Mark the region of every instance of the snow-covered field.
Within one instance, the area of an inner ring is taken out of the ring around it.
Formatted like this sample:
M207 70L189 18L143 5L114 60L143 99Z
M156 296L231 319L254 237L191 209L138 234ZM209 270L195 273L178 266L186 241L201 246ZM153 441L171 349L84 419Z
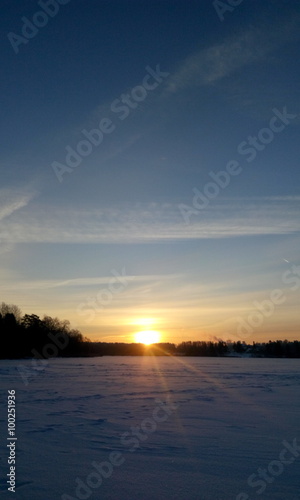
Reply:
M300 500L300 421L300 360L219 358L102 357L87 359L53 359L25 385L16 368L25 365L31 368L31 361L0 361L1 473L0 497L21 500L68 500L72 499L151 500L246 500L250 499L287 500ZM7 439L7 392L10 388L16 390L17 426L16 494L7 491L8 456Z

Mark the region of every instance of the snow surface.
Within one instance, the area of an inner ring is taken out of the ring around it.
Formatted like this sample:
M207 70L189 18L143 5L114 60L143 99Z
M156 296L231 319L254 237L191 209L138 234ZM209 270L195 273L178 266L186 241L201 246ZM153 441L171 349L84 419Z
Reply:
M31 360L19 361L5 360L0 362L0 418L1 498L15 498L19 500L67 500L79 498L122 500L244 500L248 499L287 500L300 500L300 454L277 475L269 475L272 481L261 495L256 493L259 488L247 485L248 477L256 473L259 467L267 468L272 461L277 460L284 447L283 441L290 443L296 438L300 445L300 360L277 359L130 357L102 357L85 359L51 359L44 371L36 372L26 387L16 369L21 366L31 367ZM6 410L8 389L15 389L17 394L17 485L16 494L7 491L6 478L8 467ZM114 467L111 476L103 480L100 487L75 493L77 477L85 482L90 473L96 470L92 465L93 460L99 463L108 460L112 451L119 451L123 464ZM156 429L151 428L155 408L160 407L156 399L166 401L169 396L173 407L162 421L155 423ZM137 439L140 447L134 450L128 439L132 426L142 426L153 431L143 432L144 441Z

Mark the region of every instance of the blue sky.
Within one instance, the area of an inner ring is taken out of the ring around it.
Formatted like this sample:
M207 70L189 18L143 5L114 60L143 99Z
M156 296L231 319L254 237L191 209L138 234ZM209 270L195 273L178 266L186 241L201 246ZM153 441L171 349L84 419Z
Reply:
M2 35L1 124L0 251L1 301L18 304L24 313L46 314L67 319L92 340L131 341L139 330L158 330L165 341L221 339L241 339L251 342L278 338L299 339L299 200L299 30L300 10L294 1L269 1L265 5L245 0L219 17L213 1L70 1L63 5L43 3L56 12L51 19L36 1L3 2L0 22ZM69 151L78 156L76 168L65 159ZM24 30L24 23L35 21L46 26ZM275 290L280 290L281 300L276 300Z

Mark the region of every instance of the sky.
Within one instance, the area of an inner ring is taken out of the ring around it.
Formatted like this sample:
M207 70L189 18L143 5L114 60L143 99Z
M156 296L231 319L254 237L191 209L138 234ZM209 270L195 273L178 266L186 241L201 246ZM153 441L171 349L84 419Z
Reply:
M161 341L177 343L190 340L239 340L251 343L278 339L299 340L300 239L299 94L300 5L291 0L225 2L205 0L68 0L52 1L3 0L0 21L2 37L1 119L0 186L0 301L17 304L24 314L47 315L67 320L93 341L132 342L140 331L159 331Z

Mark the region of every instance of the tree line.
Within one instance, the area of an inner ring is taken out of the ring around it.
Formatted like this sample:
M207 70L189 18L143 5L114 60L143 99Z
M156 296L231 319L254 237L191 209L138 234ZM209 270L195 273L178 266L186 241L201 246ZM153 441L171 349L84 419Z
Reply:
M18 306L2 302L0 305L0 329L2 336L0 358L4 359L11 358L51 357L51 353L57 351L57 356L67 356L78 355L85 340L79 330L71 329L69 321L65 320L61 320L45 315L42 320L36 314L25 314L23 317ZM47 346L53 345L52 350L49 347L45 356L43 352Z
M254 342L250 345L240 341L233 342L229 341L225 342L221 341L217 342L205 342L201 341L189 342L183 342L176 347L177 353L182 355L189 356L237 356L235 355L254 357L273 357L296 358L300 357L300 341L296 341L280 340L272 341L271 340L266 343L260 343Z
M270 357L300 358L300 341L277 340L264 343L258 343L254 342L250 345L240 341L231 342L217 341L184 341L177 345L173 343L159 343L148 346L139 343L99 342L92 342L75 329L71 329L69 321L51 317L46 315L41 319L36 314L22 314L18 306L1 302L0 307L0 329L2 336L0 358L5 359L66 357L83 356L87 357L96 356L116 355L129 356L153 355L160 356L202 356L212 357L229 356Z

